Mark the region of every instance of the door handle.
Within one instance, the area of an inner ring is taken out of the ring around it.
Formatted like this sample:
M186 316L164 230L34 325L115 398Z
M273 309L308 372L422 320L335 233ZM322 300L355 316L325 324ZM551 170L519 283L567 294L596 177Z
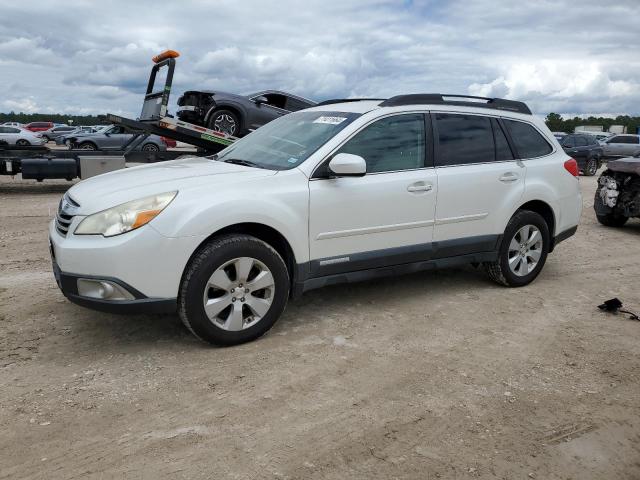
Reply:
M413 184L407 187L407 191L412 193L421 192L427 192L432 190L434 185L430 184Z
M504 183L509 183L514 182L518 180L519 176L517 173L513 172L507 172L500 177L499 180Z

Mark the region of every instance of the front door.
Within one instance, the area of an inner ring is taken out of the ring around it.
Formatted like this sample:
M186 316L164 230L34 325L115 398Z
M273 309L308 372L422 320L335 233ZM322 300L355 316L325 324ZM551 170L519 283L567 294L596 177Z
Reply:
M367 164L367 175L360 177L326 178L311 178L310 183L310 217L309 224L311 271L312 276L320 276L429 259L433 230L437 181L427 146L424 114L396 114L376 121L365 127L342 146L336 153L348 153L362 156Z

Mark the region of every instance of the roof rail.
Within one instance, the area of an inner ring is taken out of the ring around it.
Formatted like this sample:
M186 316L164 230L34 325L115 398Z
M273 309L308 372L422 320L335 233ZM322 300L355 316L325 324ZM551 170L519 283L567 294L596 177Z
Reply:
M331 99L323 101L317 104L316 106L331 105L331 104L344 103L363 101L382 101L387 99L377 98L351 98L349 99Z
M497 98L491 98L472 96L440 94L410 94L395 96L381 103L379 107L385 107L424 104L435 104L458 105L502 110L532 115L532 113L528 106L522 102Z

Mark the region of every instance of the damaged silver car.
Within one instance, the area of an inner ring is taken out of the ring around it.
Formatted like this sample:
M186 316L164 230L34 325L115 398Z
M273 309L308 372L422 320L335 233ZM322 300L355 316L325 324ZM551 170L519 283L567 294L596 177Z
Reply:
M632 217L640 217L640 153L634 157L623 158L618 160L609 161L606 169L601 175L598 181L598 188L595 195L594 207L598 221L605 226L616 227L621 227Z

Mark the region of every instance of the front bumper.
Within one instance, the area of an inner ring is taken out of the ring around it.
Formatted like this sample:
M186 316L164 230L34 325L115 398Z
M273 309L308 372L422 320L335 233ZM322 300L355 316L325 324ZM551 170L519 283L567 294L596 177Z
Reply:
M55 221L50 224L49 234L54 273L59 287L64 295L70 300L83 306L103 311L133 313L175 311L177 295L182 274L191 254L204 238L198 236L174 238L162 236L150 224L122 235L107 238L97 235L76 235L72 233L83 217L74 217L66 237L55 229ZM87 296L78 291L78 279L104 281L127 293L124 299L108 300Z
M146 297L132 287L117 279L113 278L103 278L84 275L69 274L61 271L54 258L52 258L52 265L54 276L59 287L64 296L74 303L81 306L95 310L111 313L136 314L143 313L174 313L177 309L177 303L175 298L162 299ZM126 290L136 298L130 300L108 300L88 297L80 295L78 291L78 279L88 279L109 281L117 284Z

